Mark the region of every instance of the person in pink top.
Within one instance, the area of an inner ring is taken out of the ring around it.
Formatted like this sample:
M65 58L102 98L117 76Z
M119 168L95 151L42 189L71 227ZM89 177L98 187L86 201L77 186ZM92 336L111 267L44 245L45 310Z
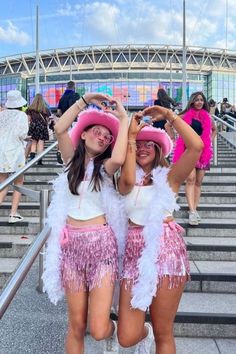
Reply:
M200 222L200 217L197 210L201 194L201 187L206 171L210 169L210 162L213 155L212 142L217 132L215 125L209 113L209 106L207 100L202 92L194 92L191 96L185 110L180 114L182 118L200 137L204 145L203 150L197 162L186 180L185 192L189 208L189 225L198 225ZM185 143L183 137L179 136L176 142L173 158L173 163L177 162L184 153L186 149Z

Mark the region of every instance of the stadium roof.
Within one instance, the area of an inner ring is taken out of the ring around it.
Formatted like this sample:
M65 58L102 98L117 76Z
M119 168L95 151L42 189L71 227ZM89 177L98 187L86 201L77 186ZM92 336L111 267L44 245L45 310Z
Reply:
M171 45L131 45L113 45L77 47L58 49L40 51L40 74L65 73L71 70L81 72L90 71L143 70L155 70L159 71L166 70L181 70L182 66L182 47ZM192 72L227 71L236 71L236 51L231 51L223 49L219 49L189 46L187 49L187 70ZM35 75L36 63L35 52L0 58L0 75L15 74L21 74L29 77Z

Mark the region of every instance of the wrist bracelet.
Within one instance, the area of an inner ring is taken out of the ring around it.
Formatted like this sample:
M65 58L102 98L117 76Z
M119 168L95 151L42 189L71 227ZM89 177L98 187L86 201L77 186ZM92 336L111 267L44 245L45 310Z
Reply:
M174 118L170 121L168 121L171 127L173 127L173 124L178 117L179 119L179 116L178 115L174 115L174 113L172 117Z
M81 98L85 104L87 108L88 104L89 105L86 101L82 95Z
M136 140L134 140L128 139L128 143L131 144L135 144L136 146Z

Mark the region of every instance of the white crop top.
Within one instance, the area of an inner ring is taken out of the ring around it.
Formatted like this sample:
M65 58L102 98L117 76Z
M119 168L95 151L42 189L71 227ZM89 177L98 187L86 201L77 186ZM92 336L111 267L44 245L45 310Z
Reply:
M86 220L94 218L101 215L104 215L104 211L102 205L101 192L92 191L93 186L89 185L90 181L85 180L80 183L78 191L79 195L74 195L70 192L70 198L68 210L67 215L77 220Z
M154 186L152 185L145 186L141 185L135 185L130 193L126 195L125 200L125 208L129 219L135 224L144 226L146 222L145 218L145 214L148 207L153 197L154 190ZM164 213L166 219L168 216L172 216L173 212L173 211L169 210L165 210Z

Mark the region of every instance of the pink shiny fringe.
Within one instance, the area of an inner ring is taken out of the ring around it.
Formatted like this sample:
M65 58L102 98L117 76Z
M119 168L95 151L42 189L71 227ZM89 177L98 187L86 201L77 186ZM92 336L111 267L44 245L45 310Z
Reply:
M179 287L180 283L190 278L190 267L185 244L183 239L184 229L174 221L168 223L164 223L164 233L161 238L160 253L157 257L157 263L159 267L159 276L158 274L159 282L158 287L161 287L164 279L168 277L168 289ZM125 252L123 266L122 279L126 279L126 285L129 289L137 282L138 276L138 268L137 264L140 256L145 245L142 233L143 227L130 227L129 230L126 242Z
M62 251L61 266L61 280L63 288L72 292L84 291L89 290L90 292L93 288L100 287L103 279L108 274L110 274L110 284L112 284L118 279L118 248L115 236L111 228L106 225L94 225L90 227L78 228L70 225L66 225L62 233L60 242Z

